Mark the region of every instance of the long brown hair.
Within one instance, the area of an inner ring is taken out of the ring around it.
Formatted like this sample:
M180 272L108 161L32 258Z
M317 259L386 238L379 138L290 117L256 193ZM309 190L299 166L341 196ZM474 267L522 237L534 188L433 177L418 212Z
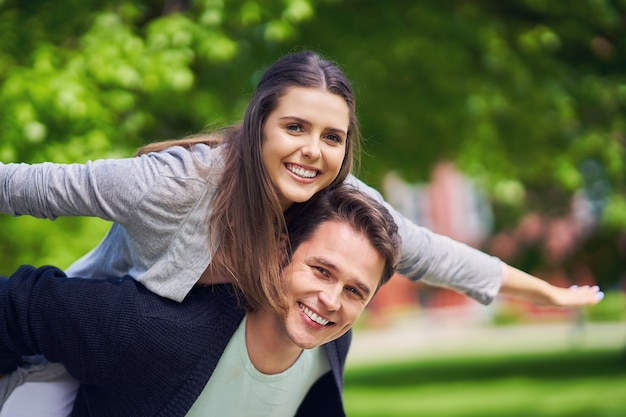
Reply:
M310 50L288 55L276 61L265 71L247 108L242 123L211 135L199 135L182 140L163 142L166 146L153 146L149 151L158 151L174 145L189 146L198 143L216 144L222 141L225 145L225 160L224 173L213 201L213 206L209 221L209 241L214 252L213 242L218 242L220 255L220 265L213 265L221 273L225 273L244 296L250 307L257 308L268 304L278 312L284 312L286 307L285 299L281 289L279 273L282 254L279 236L286 231L284 216L275 187L265 169L262 160L263 127L270 113L277 107L279 99L292 87L318 88L344 98L350 112L350 117L346 145L346 153L338 175L328 187L333 187L343 182L352 170L355 155L359 155L361 139L356 115L355 96L349 81L343 72L334 64ZM138 153L144 153L145 146Z

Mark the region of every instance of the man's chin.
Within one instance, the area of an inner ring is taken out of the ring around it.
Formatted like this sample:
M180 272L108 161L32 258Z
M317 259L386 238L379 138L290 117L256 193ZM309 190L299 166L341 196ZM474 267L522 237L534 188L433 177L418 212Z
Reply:
M331 339L325 339L313 338L303 337L293 338L292 336L292 342L297 346L302 349L312 349L317 347L327 342Z

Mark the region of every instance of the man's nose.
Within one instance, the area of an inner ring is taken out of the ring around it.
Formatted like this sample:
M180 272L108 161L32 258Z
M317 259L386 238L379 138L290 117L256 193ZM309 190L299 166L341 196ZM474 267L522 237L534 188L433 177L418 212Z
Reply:
M319 292L319 297L322 304L328 311L338 311L341 306L341 296L342 286L330 286Z

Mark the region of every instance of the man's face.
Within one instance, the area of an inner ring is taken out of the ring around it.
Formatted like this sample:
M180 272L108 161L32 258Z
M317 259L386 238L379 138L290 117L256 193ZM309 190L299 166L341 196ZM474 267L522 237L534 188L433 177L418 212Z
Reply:
M366 237L344 222L330 221L320 225L309 240L302 243L293 254L290 264L283 270L282 275L288 302L288 314L278 320L279 336L287 342L305 349L316 347L341 336L352 326L374 294L383 272L384 259L374 248Z

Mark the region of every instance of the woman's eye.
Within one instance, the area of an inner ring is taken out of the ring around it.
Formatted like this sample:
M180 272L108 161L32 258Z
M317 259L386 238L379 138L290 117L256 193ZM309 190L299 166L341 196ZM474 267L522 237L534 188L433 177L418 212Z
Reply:
M332 134L328 134L330 135L326 135L326 139L332 142L340 144L343 143L343 139L340 136Z
M291 124L286 126L286 129L291 132L301 132L302 130L301 126L296 124Z

